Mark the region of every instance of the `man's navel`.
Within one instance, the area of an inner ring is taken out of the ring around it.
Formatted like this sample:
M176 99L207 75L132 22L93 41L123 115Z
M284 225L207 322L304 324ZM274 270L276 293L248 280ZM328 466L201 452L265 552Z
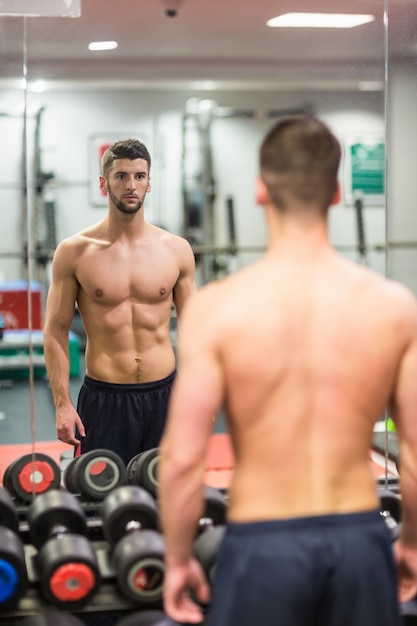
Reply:
M136 366L135 377L137 383L139 383L141 382L141 378L140 363L141 359L139 357L135 357Z

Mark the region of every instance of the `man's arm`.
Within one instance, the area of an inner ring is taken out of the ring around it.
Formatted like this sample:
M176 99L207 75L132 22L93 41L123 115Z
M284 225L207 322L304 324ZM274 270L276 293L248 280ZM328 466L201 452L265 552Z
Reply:
M399 444L400 468L400 491L402 499L402 527L400 537L395 546L399 578L399 599L403 602L411 600L417 593L417 383L417 304L407 301L409 317L409 341L402 357L398 372L395 391L392 401L392 416L396 425Z
M180 341L179 356L181 364L173 389L166 429L161 442L158 468L159 496L162 524L166 541L166 573L164 589L165 609L173 619L191 623L202 621L201 610L189 599L188 592L192 587L201 600L208 601L208 587L203 574L191 557L192 545L195 538L198 522L203 513L203 484L208 441L212 430L213 418L222 404L224 392L222 368L217 352L213 325L207 315L214 303L201 292L188 302L180 323Z
M56 410L56 421L57 435L60 440L76 446L79 442L74 435L75 424L83 435L84 431L82 423L72 404L69 384L70 370L69 347L69 333L74 313L74 309L78 291L78 286L72 265L71 245L65 240L58 247L55 253L52 265L52 278L47 298L44 331L44 348L46 367Z
M195 283L195 258L191 247L185 239L178 238L178 242L180 275L174 288L173 295L173 299L178 319L180 319L184 305L188 298L196 292L197 290Z

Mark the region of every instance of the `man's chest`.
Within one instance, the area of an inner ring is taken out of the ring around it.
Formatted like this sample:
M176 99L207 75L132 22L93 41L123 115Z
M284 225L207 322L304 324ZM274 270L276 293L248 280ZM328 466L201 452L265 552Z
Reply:
M101 254L90 254L84 258L77 269L77 278L82 292L91 300L107 306L116 305L127 300L140 303L157 303L171 297L172 292L179 276L179 269L175 260L166 254L149 254L137 253L128 255L124 254Z

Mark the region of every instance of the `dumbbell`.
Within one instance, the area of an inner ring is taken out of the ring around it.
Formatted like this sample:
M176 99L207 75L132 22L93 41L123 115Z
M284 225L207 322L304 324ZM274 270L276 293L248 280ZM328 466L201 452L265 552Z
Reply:
M130 614L117 623L117 626L179 626L179 624L171 619L161 610L144 610Z
M139 453L132 458L127 465L127 483L139 486L147 490L153 497L157 496L158 485L157 474L157 469L159 454L159 448L152 448L152 449Z
M101 501L109 493L114 489L127 483L127 474L125 465L120 456L110 450L104 449L96 449L85 453L74 459L66 466L63 476L63 483L66 489L72 493L76 494L80 494L82 498L95 501Z
M161 603L162 599L164 572L164 558L165 548L163 536L158 530L159 524L159 515L156 501L147 491L140 487L133 485L128 485L117 488L103 500L101 507L101 515L104 535L110 546L110 558L120 591L126 598L143 605L157 605Z
M208 529L197 537L193 544L193 554L200 563L210 585L212 585L214 580L218 550L224 536L226 530L225 526L217 526Z
M199 530L203 530L207 527L211 527L225 524L226 520L228 504L227 498L222 491L209 485L204 485L203 491L204 509L203 517L199 521Z
M28 578L26 566L25 553L23 543L18 534L19 530L19 524L18 517L13 500L10 494L4 487L0 487L0 611L3 612L15 608L19 601L24 595L28 586Z
M45 598L56 607L70 610L82 607L88 604L99 588L101 580L96 553L86 536L88 531L85 515L77 498L72 494L63 490L51 490L36 497L28 508L28 521L31 541L38 551L35 557L35 564L42 592Z
M198 532L193 544L193 554L200 563L209 583L212 584L214 579L217 556L219 546L224 536L227 510L227 499L221 491L213 487L205 485L204 490L204 499L205 505L204 516L200 519Z
M33 454L27 454L13 461L6 469L3 478L3 484L11 495L24 502L30 502L34 495L43 493L50 489L59 488L61 479L61 475L60 470L56 462L49 456L35 451Z
M42 614L32 615L27 617L19 622L19 626L84 626L84 622L83 622L75 616L69 613L62 611L49 609L43 611Z
M393 542L398 538L401 527L401 499L399 495L384 487L378 487L377 491L380 503L380 513L390 531Z

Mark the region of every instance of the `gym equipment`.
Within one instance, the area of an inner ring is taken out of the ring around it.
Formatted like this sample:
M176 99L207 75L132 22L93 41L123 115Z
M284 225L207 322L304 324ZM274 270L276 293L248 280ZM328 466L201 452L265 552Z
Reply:
M16 606L25 593L28 586L28 578L26 566L25 555L23 543L18 535L19 529L19 524L18 517L12 497L4 487L0 487L0 612L7 611Z
M193 545L193 554L201 565L208 581L211 585L213 583L215 574L216 562L219 546L224 536L226 528L222 525L209 528L204 532L198 536Z
M227 507L227 499L223 492L216 488L205 484L204 489L204 511L203 516L199 521L198 530L199 532L203 531L208 527L224 525L226 521Z
M394 541L396 540L401 529L401 499L398 494L383 487L378 487L378 495L380 502L380 513L391 533L392 539Z
M125 465L120 456L110 450L104 449L96 449L85 453L74 459L66 466L63 476L63 483L66 489L72 493L76 494L80 494L82 498L89 500L99 501L103 500L106 495L116 488L127 483L127 474Z
M163 611L157 610L143 610L127 616L117 623L117 626L179 626L178 623L170 619Z
M103 500L101 507L101 513L104 535L111 548L111 562L115 573L119 588L123 595L134 602L146 605L160 604L162 597L164 573L164 560L165 544L161 533L157 531L159 524L159 515L157 505L153 497L143 488L133 485L128 485L117 488Z
M224 535L227 510L227 500L224 494L219 490L211 486L204 485L204 500L205 504L203 517L199 521L197 536L193 544L193 553L195 557L200 563L209 583L213 583L215 571L217 552Z
M84 626L84 622L83 622L73 615L63 611L48 609L40 614L28 616L19 623L22 626Z
M57 607L71 610L87 605L98 590L101 583L100 573L95 550L86 537L87 533L86 517L77 499L70 493L62 490L52 490L37 496L28 508L28 519L31 541L38 551L34 558L42 593L49 602Z
M56 462L46 454L35 452L32 454L27 454L13 461L6 469L3 478L3 484L11 495L24 502L30 502L34 495L40 494L52 489L59 489L61 478L60 470Z
M127 482L144 488L156 498L158 486L157 473L158 458L159 452L158 448L154 448L149 450L139 453L130 460L126 468L127 472Z

